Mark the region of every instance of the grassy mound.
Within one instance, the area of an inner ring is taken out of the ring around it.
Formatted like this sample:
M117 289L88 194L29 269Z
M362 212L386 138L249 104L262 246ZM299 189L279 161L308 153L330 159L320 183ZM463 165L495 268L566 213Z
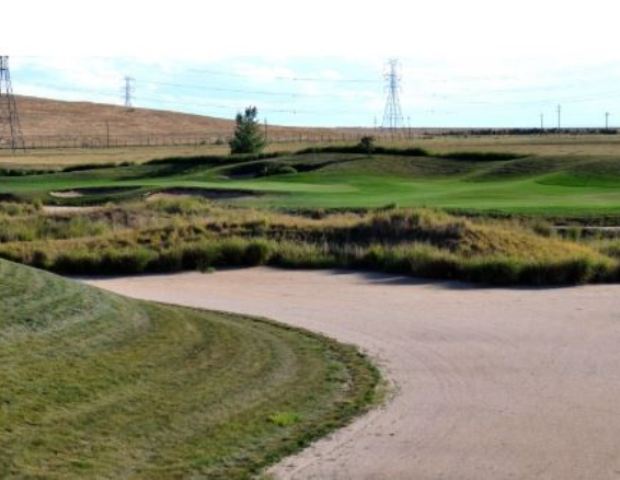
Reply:
M215 203L197 199L161 197L155 200L93 211L77 216L48 216L37 212L0 217L0 257L65 274L128 274L248 266L266 264L285 267L356 268L395 272L424 277L461 280L493 284L555 285L617 281L620 277L620 268L611 243L601 244L576 237L571 240L554 231L547 223L513 219L471 218L428 209L395 209L341 213L314 212L309 216L243 208L222 207Z
M220 478L224 479L247 478L269 463L337 427L372 401L378 373L354 350L318 336L252 319L130 300L22 266L0 260L0 478Z
M372 156L356 147L333 146L294 153L273 153L249 156L203 156L161 159L142 164L119 163L102 168L86 167L36 175L0 175L0 198L42 201L46 203L84 205L140 198L154 192L185 189L230 203L291 208L374 208L392 204L408 207L431 207L553 216L570 215L611 215L620 213L620 158L614 154L598 155L579 154L546 156L526 156L516 153L462 151L454 153L431 154L418 148L377 148ZM216 195L211 192L222 190L232 192L227 195ZM67 196L67 192L80 194Z

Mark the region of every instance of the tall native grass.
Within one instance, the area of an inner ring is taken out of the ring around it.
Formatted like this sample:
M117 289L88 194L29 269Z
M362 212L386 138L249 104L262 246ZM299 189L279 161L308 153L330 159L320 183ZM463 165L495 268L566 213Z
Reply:
M110 207L82 215L52 218L39 213L31 213L6 220L8 227L0 232L0 257L69 275L100 275L129 274L268 265L290 268L343 268L371 270L438 279L467 281L491 285L559 285L619 281L620 277L620 245L615 241L588 243L572 241L558 236L539 222L464 217L427 209L393 209L309 215L219 206L200 199L159 197L150 201Z

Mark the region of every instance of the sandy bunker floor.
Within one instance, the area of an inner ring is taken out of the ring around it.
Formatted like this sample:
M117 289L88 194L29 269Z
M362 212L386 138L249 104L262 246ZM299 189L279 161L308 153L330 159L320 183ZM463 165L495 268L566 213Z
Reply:
M394 396L387 404L272 469L278 478L315 479L620 479L620 285L538 290L476 289L456 284L421 283L397 277L356 273L291 271L258 268L205 274L196 273L91 281L95 285L135 297L263 316L321 332L345 342L354 343L372 355L395 386Z

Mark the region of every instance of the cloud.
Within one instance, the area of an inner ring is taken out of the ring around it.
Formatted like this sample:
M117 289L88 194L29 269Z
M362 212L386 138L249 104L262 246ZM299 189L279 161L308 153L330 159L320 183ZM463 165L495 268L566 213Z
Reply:
M157 98L166 99L168 108L186 109L193 103L193 111L212 114L228 110L197 107L201 103L225 103L235 107L251 100L273 110L317 111L314 118L278 116L280 123L303 121L336 124L343 118L350 122L367 124L382 113L384 98L382 72L386 58L400 57L403 71L402 106L418 125L455 111L463 123L489 125L506 121L530 125L533 110L551 109L561 100L579 123L605 105L620 112L620 100L612 95L620 78L620 55L616 50L616 23L620 7L615 0L591 0L587 2L458 0L386 0L356 4L319 0L306 4L281 0L208 2L192 0L137 2L56 0L52 2L21 0L3 7L3 17L12 20L3 24L3 49L10 55L17 93L44 92L63 98L83 98L89 91L97 98L119 98L122 77L127 74L137 78L137 96L151 99L147 104L157 106ZM148 84L148 80L204 85L203 89L182 92ZM291 92L299 94L296 99L219 91L226 88L233 90ZM285 81L281 79L309 77L326 81ZM370 78L372 83L346 83L341 80ZM233 75L210 75L206 70L225 72ZM350 111L350 116L340 117L341 111Z
M444 56L478 58L516 58L523 56L566 60L617 58L610 46L616 44L616 20L619 8L616 0L591 0L587 2L544 1L438 0L423 2L407 0L386 0L356 4L319 0L306 4L282 0L207 2L196 0L178 0L173 3L155 0L149 2L56 0L52 2L21 0L4 6L3 17L13 20L2 25L5 48L16 54L40 54L90 56L102 55L138 57L142 59L180 58L205 61L247 55L273 59L300 56L323 57L327 55L352 59L382 59L388 56Z

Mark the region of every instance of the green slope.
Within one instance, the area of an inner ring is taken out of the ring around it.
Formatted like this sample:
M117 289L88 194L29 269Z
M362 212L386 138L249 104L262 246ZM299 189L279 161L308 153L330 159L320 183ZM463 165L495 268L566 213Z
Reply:
M152 164L20 177L0 177L0 194L25 198L38 198L46 202L89 203L140 196L150 192L174 188L241 191L260 193L258 197L239 199L241 203L280 207L378 207L394 203L404 206L425 206L545 214L599 214L620 212L620 157L608 156L535 157L495 159L466 153L461 157L416 157L396 154L366 155L330 152L294 154L258 160L234 158L173 159ZM82 197L66 199L50 196L50 192L81 189Z
M130 300L16 264L0 261L0 478L245 478L284 454L296 450L311 439L342 424L372 400L377 372L353 350L318 336L247 318Z

